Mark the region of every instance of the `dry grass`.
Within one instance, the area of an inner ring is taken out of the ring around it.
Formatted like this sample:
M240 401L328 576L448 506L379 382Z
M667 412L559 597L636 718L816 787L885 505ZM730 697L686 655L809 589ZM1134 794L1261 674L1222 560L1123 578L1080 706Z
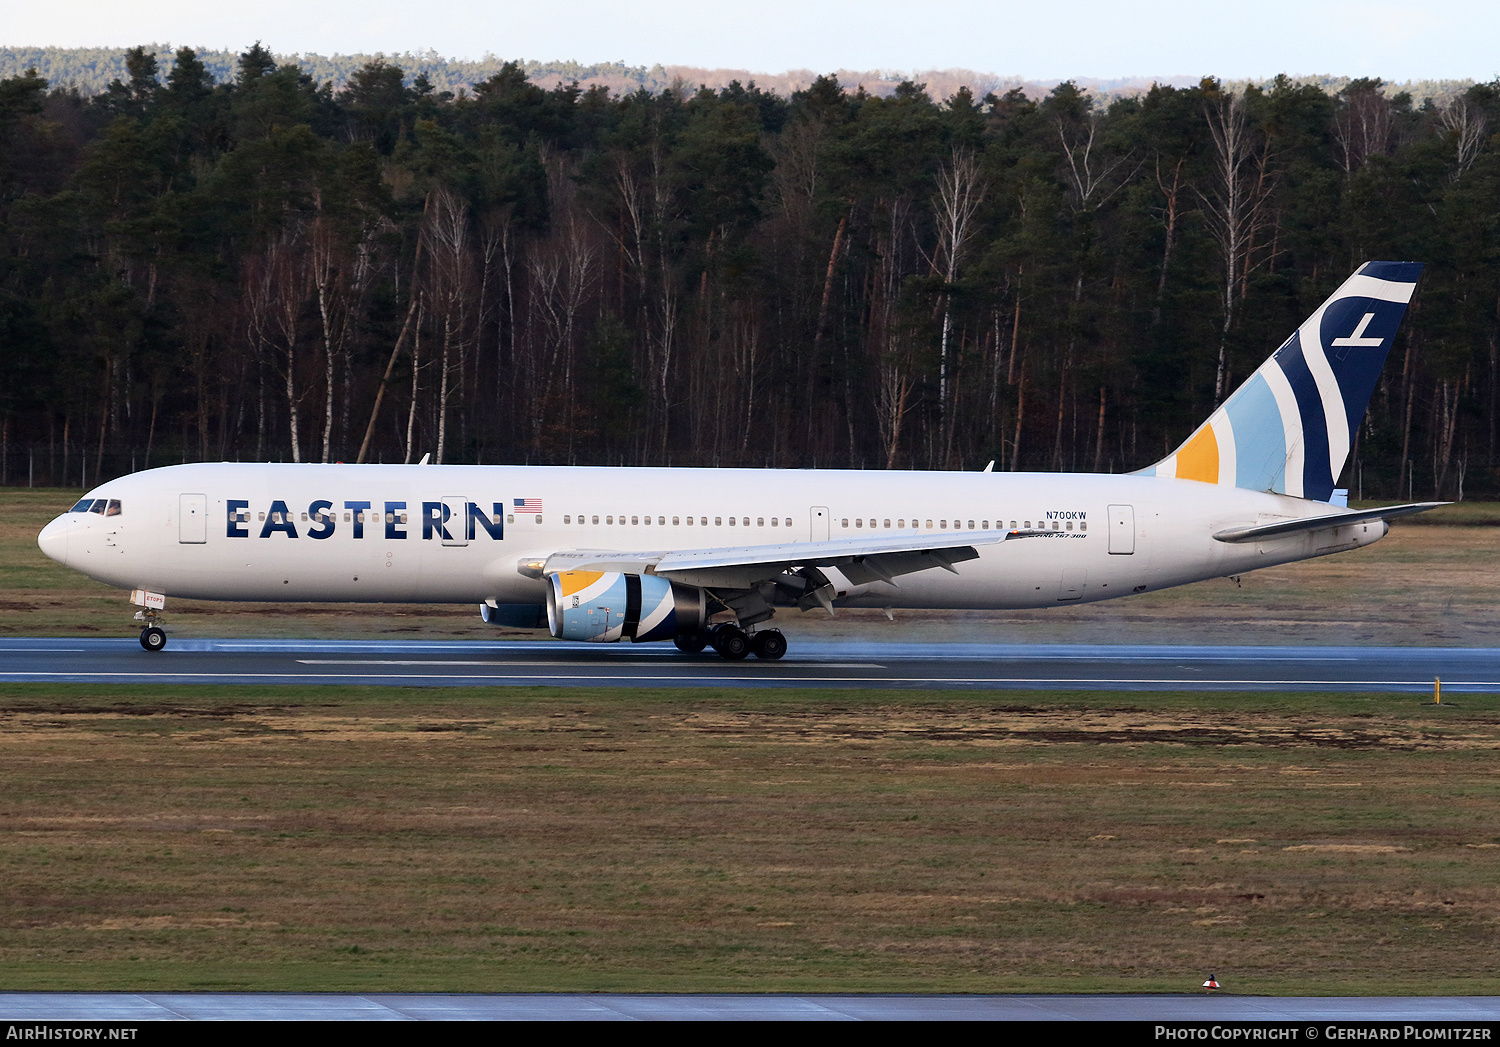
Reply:
M1391 535L1369 549L1245 575L1240 586L1226 579L1106 603L1017 612L897 612L894 626L877 610L841 611L832 621L822 613L781 612L777 620L794 639L865 639L1018 642L1225 643L1490 645L1498 627L1492 594L1500 590L1500 505L1472 502L1399 522ZM132 636L139 630L123 593L91 581L46 559L35 546L35 535L50 517L76 500L77 492L0 488L0 634ZM532 631L491 629L470 606L240 604L169 600L169 626L179 635L201 637L503 638L545 635Z
M1497 985L1500 699L1466 696L1458 709L1426 709L1410 698L1355 696L1014 695L392 690L96 690L12 688L0 696L0 862L5 878L0 988L558 989L1019 991L1188 990L1212 970L1232 992L1495 992Z

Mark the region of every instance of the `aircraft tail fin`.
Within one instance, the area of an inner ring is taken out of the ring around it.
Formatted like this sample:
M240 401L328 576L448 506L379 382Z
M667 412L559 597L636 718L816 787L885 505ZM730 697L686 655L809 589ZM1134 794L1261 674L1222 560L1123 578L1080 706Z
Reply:
M1174 452L1136 474L1184 478L1329 502L1421 271L1421 262L1366 262L1296 330L1287 341Z

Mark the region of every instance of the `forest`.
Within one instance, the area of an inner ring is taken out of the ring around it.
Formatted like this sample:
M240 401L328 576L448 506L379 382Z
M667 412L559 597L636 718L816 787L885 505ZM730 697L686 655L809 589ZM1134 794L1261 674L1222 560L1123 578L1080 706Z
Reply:
M169 75L177 51L170 44L154 43L132 48L0 47L0 79L35 71L49 81L49 89L75 89L89 97L106 91L114 80L130 80L130 62L155 57L162 72ZM508 63L490 54L475 60L446 58L430 50L395 54L270 54L277 65L294 65L321 85L331 84L335 91L345 90L352 75L374 60L400 66L408 84L415 76L424 75L437 91L471 91L473 85L494 75ZM590 63L523 60L511 63L524 71L531 82L548 87L560 82L601 83L616 90L644 87L654 92L666 89L690 70L659 65L631 67L623 62ZM199 48L193 53L215 85L235 80L238 72L239 54L232 50ZM1424 82L1420 88L1427 93L1446 94L1468 82Z
M599 464L1127 471L1148 465L1177 444L1365 259L1421 260L1427 267L1342 479L1354 497L1500 497L1496 425L1500 339L1500 80L1434 101L1357 79L1332 92L1282 76L1263 86L1164 86L1102 102L1068 82L1037 98L1020 89L934 98L917 82L877 96L824 75L788 97L737 81L717 89L537 87L516 62L457 92L373 59L337 89L256 45L220 80L186 47L165 64L147 47L127 52L127 74L91 96L29 73L0 80L0 484L83 485L139 468L202 460Z

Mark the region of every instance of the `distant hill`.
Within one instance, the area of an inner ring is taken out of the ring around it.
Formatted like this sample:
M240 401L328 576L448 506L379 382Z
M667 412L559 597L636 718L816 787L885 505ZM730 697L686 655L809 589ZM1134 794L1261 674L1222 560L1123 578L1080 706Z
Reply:
M520 60L531 82L546 88L577 82L581 87L603 86L616 95L643 89L655 94L670 89L722 88L736 79L785 96L807 87L823 71L793 70L774 74L740 69L711 69L674 65L630 66L620 62L586 64L577 62ZM492 55L476 60L446 58L430 50L387 54L277 54L278 63L294 62L320 83L330 82L337 91L346 85L350 76L369 62L378 60L403 69L408 81L424 73L437 91L458 94L494 75L507 60ZM85 96L102 92L113 79L127 80L124 48L44 48L0 47L0 79L18 76L33 68L55 88L75 88ZM1058 83L959 69L910 71L841 69L832 72L847 90L863 87L868 93L885 96L906 79L925 84L934 99L948 98L965 85L977 96L1019 88L1035 98L1046 94ZM1156 83L1184 88L1199 82L1199 75L1113 78L1073 77L1077 86L1101 98L1135 95ZM1442 102L1472 86L1473 80L1428 80L1386 84L1387 95L1407 91L1418 101L1429 98ZM234 78L238 54L230 50L201 49L196 52L208 71L220 82ZM1351 80L1347 76L1318 75L1293 77L1334 94ZM156 52L163 78L172 66L175 45L155 43L144 45Z

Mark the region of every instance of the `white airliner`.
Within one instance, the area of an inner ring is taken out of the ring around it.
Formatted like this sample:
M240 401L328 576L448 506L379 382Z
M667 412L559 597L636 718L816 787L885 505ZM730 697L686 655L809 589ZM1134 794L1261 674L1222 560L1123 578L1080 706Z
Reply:
M106 482L44 528L37 541L47 555L102 582L131 590L147 651L165 647L162 620L166 597L269 602L478 602L486 622L549 628L555 637L597 642L672 640L686 652L712 646L725 658L781 658L787 647L781 631L763 627L779 607L1030 608L1126 596L1369 545L1386 534L1390 518L1443 505L1427 502L1350 512L1334 487L1422 267L1418 263L1370 262L1361 267L1178 449L1156 464L1129 475L945 472L198 463L150 470Z

